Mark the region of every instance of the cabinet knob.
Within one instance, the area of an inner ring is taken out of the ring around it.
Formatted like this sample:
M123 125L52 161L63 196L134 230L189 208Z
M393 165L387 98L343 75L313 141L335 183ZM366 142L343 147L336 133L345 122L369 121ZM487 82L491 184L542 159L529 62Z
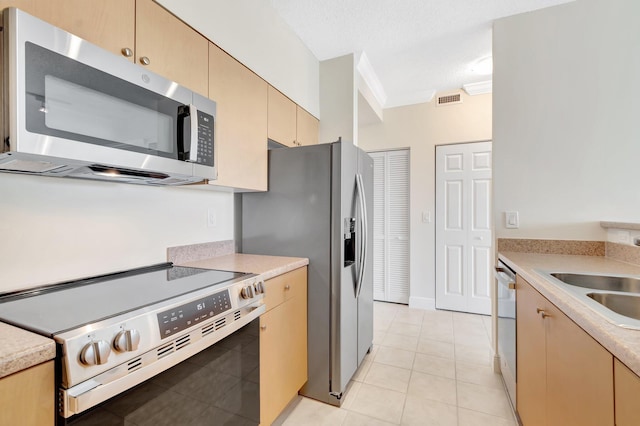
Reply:
M285 285L284 289L286 290L290 290L290 285L286 284L288 285Z
M148 57L144 56L140 58L140 63L144 65L149 65L150 63L150 59Z
M126 48L122 48L121 51L122 55L126 56L124 57L129 57L133 56L133 52L132 49L125 47Z
M543 319L550 316L550 315L546 313L543 309L539 308L537 308L536 311L539 315L540 314Z
M265 324L263 325L262 325L259 327L263 330L266 330L267 329L267 325Z

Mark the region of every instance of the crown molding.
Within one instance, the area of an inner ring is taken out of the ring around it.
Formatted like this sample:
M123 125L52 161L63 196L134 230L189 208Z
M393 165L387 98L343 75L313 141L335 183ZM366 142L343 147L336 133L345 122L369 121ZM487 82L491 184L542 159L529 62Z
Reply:
M362 79L370 92L381 107L384 107L387 100L387 96L381 83L378 77L368 59L365 52L360 52L359 59L356 68Z
M463 84L463 88L465 92L469 95L477 95L489 93L492 93L492 80L483 81L475 83Z

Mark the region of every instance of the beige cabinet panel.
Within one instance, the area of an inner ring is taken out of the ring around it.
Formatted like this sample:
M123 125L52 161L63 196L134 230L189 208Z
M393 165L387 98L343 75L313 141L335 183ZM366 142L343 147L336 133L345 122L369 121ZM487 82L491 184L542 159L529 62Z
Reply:
M294 146L296 141L296 124L297 108L296 104L276 89L269 85L268 90L268 138L287 146Z
M250 190L267 191L267 83L214 44L209 43L209 97L217 103L216 133L218 178L214 184Z
M570 425L601 426L614 425L613 363L612 355L522 278L517 278L517 410L524 426L553 425L561 426Z
M615 404L615 422L617 426L636 426L640 421L640 378L617 359L614 359Z
M319 122L315 117L299 106L296 106L297 114L297 143L301 145L313 145L318 143L319 133Z
M36 425L40 426L53 425L55 420L55 407L54 362L50 361L0 379L0 425Z
M208 55L209 43L207 39L163 8L151 0L136 0L136 47L135 51L136 63L146 66L150 70L179 83L205 96L208 94ZM144 65L145 57L149 60L148 65Z
M307 268L303 267L266 282L266 296L273 292L275 297L271 299L271 308L261 316L260 323L261 328L260 345L260 391L261 425L270 425L294 397L307 380ZM277 301L282 301L276 305L272 304ZM290 289L284 289L288 284Z
M517 358L516 362L517 368L517 398L516 407L524 425L544 425L546 421L546 359L545 355L546 350L545 326L543 317L536 310L547 308L547 301L525 281L517 277L516 291L517 297L516 314Z
M554 426L578 425L585 426L597 426L614 425L613 362L612 355L569 318L551 304L546 310L549 315L546 319L547 359L547 425Z
M13 6L104 48L118 55L122 55L122 50L126 48L134 51L135 9L135 0L65 0L61 1L43 0L0 0L0 9Z

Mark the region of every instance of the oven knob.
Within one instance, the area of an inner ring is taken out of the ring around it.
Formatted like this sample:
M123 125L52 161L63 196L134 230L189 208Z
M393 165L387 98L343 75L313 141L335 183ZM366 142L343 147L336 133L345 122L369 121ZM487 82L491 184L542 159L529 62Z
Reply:
M253 285L251 285L244 287L241 291L241 297L244 299L250 299L254 297L255 295Z
M93 365L98 365L106 363L111 352L110 344L103 340L99 340L91 342L84 346L80 354L80 362L83 364L88 366Z
M128 330L122 330L118 333L114 339L113 344L114 349L120 352L126 352L133 351L137 350L140 340L140 335L138 331L134 329Z
M255 292L257 294L263 294L265 290L264 289L264 285L263 281L259 281L254 284Z

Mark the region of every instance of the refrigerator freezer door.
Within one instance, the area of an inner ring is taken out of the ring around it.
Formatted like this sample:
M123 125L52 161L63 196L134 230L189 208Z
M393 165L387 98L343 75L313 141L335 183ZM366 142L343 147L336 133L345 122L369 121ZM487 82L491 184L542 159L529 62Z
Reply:
M269 192L243 194L242 211L243 220L242 239L242 253L304 257L309 258L308 275L308 382L303 388L303 394L324 402L330 402L329 386L330 356L330 292L332 251L331 218L331 144L317 145L273 150L269 152Z

